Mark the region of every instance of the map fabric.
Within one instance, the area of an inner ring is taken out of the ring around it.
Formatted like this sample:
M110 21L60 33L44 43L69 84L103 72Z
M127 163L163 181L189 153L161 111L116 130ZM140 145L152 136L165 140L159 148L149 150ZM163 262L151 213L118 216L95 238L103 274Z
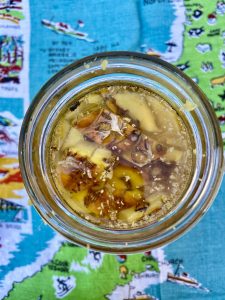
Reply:
M52 1L22 0L0 0L0 299L34 300L69 299L74 300L93 299L161 299L165 300L180 299L210 299L221 300L225 299L225 253L225 216L225 179L213 205L197 226L180 239L165 247L144 253L120 256L100 253L71 244L44 223L31 204L23 185L18 163L18 138L23 116L34 96L45 82L61 68L77 59L97 52L117 50L128 50L157 55L179 67L199 85L208 97L217 115L225 142L225 0L183 0L75 0Z

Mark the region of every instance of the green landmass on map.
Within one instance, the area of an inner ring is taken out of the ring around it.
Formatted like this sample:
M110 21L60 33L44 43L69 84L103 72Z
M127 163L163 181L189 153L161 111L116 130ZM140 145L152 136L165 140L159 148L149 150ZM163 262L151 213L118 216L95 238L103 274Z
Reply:
M21 58L17 58L17 60L15 64L17 66L22 66L23 62ZM2 62L0 61L1 66L6 67L10 67L11 65L11 63L6 62Z
M17 18L21 20L24 20L25 18L22 12L15 10L10 10L9 12L6 10L1 10L1 14L5 14L10 15L13 17Z
M124 285L130 282L134 275L145 271L147 266L153 271L159 272L158 262L151 256L147 259L143 259L144 254L136 254L131 256L127 255L127 260L123 263L119 263L114 255L105 254L101 266L96 269L91 269L89 266L89 272L79 271L73 271L69 269L73 261L82 265L82 260L87 256L88 250L83 248L77 247L69 243L64 243L49 263L42 267L41 271L36 273L32 277L26 278L20 283L14 283L13 288L5 299L10 300L16 300L21 299L25 300L38 299L47 300L56 299L55 292L53 285L53 276L74 276L76 279L76 287L66 296L62 299L68 300L77 299L100 300L107 299L104 295L110 294L115 289L117 285ZM66 266L60 271L52 270L51 266L54 261L61 262L61 265L68 266L68 271ZM126 278L121 278L120 267L123 269L127 270Z
M225 89L225 69L220 60L221 50L225 51L225 36L223 37L225 33L225 22L224 15L216 13L216 5L217 1L210 1L200 0L196 1L190 0L185 0L184 2L186 10L186 20L191 24L185 24L183 50L180 59L174 64L184 64L189 61L190 67L184 71L189 77L198 79L198 85L208 97L218 117L225 115L225 98L224 100L219 96L224 94ZM203 28L204 32L198 37L190 37L188 31L193 28ZM210 44L211 50L201 54L196 48L198 44ZM209 14L216 14L216 22L211 25L208 24ZM213 69L206 72L202 70L203 65L208 63L212 63ZM212 80L219 77L224 78L221 84L212 85ZM193 18L194 11L198 9L204 13L198 18ZM220 123L220 125L223 132L225 132L225 124Z

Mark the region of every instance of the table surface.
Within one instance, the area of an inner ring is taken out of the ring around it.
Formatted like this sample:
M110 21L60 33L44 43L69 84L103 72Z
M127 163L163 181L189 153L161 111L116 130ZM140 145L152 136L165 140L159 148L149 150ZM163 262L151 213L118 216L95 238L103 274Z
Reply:
M185 0L129 0L125 1L113 0L57 0L53 1L1 0L0 5L0 299L34 300L69 299L137 299L141 298L146 299L225 299L225 256L224 252L225 244L224 230L225 226L225 180L223 182L216 200L208 212L195 228L177 241L165 247L146 253L124 256L116 256L87 250L69 243L47 226L41 219L32 206L24 189L18 164L18 137L23 116L33 97L44 83L62 67L79 58L98 52L114 50L130 50L145 53L156 53L163 59L173 63L198 83L208 97L217 114L224 137L225 129L225 1Z

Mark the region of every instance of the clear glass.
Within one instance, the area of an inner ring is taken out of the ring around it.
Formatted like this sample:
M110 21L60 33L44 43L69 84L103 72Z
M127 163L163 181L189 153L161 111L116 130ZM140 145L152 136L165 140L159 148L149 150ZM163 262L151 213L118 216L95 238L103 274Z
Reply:
M24 119L21 131L19 149L20 166L26 189L40 215L45 219L48 224L72 242L101 251L113 253L133 253L147 250L167 244L178 238L194 225L204 214L213 202L221 182L223 174L223 145L220 131L215 114L206 97L193 81L175 67L155 57L137 53L127 52L108 52L87 57L68 66L51 78L42 88L33 101ZM190 184L179 204L168 214L157 222L140 228L121 230L109 229L93 224L73 213L67 205L60 199L53 182L49 168L49 154L48 149L51 130L59 117L72 102L75 95L80 98L87 93L105 85L122 84L130 84L153 90L164 98L176 109L181 109L196 145L195 166ZM196 105L195 109L190 111L182 109L186 100ZM101 67L107 63L107 68Z

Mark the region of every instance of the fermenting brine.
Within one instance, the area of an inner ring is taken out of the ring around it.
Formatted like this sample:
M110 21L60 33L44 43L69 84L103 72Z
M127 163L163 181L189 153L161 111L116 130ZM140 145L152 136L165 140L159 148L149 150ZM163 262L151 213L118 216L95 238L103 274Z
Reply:
M89 221L106 227L123 228L132 228L156 222L170 212L179 202L189 185L193 168L193 151L194 147L190 132L178 112L168 104L166 100L152 91L135 86L122 86L118 85L100 88L93 92L87 93L83 98L75 99L65 113L61 115L52 131L50 145L50 166L53 179L60 199L68 205L72 211Z

